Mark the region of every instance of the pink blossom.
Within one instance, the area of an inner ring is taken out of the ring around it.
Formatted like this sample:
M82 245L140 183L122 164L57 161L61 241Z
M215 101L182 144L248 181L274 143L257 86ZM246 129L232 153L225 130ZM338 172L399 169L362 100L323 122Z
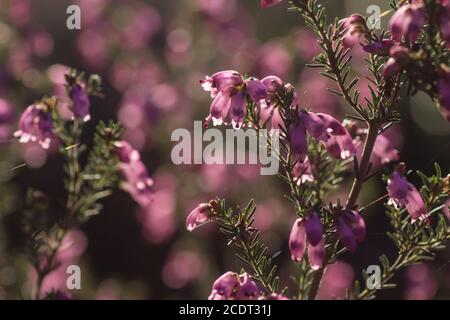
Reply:
M318 269L322 267L326 252L325 249L325 245L323 237L323 227L319 215L313 211L305 218L300 218L295 221L290 234L289 243L289 247L291 254L291 259L294 261L301 261L304 255L306 249L308 249L308 256L311 268Z
M383 76L387 78L394 76L400 72L409 64L410 60L409 51L407 48L400 45L396 45L391 48L389 52L390 57L384 66L383 71Z
M211 221L213 217L214 214L209 203L201 203L188 214L186 221L186 227L188 231L191 231L198 227Z
M303 160L299 159L295 164L293 170L294 182L295 180L299 186L307 181L314 181L314 177L312 173L311 165L308 157L306 156Z
M363 36L367 29L366 22L364 17L358 14L354 14L344 19L339 22L341 30L344 30L343 41L343 46L346 48L351 48L361 40L359 39Z
M14 136L19 138L19 143L38 142L44 150L49 148L51 141L55 139L53 132L53 122L50 107L42 103L38 103L27 107L19 119L18 130L14 134Z
M356 251L357 243L360 243L364 241L366 232L366 226L364 220L358 212L354 211L350 211L346 210L341 212L339 216L337 225L339 238L348 251L352 252L352 253Z
M423 6L420 4L408 4L400 7L394 14L391 18L389 22L389 28L391 32L393 40L397 41L401 41L404 36L408 41L415 42L417 38L425 23L424 18Z
M86 88L84 84L74 84L70 89L70 97L72 101L72 110L75 118L79 118L85 121L90 120L90 115L89 111L90 107L90 103Z
M224 274L215 281L212 288L212 291L208 298L210 300L226 300L231 299L234 295L237 288L240 284L239 275L233 272L229 271Z
M153 185L153 180L149 177L147 169L140 159L139 153L135 150L125 141L118 141L116 145L115 151L120 160L118 166L120 171L124 177L124 180L121 185L124 190L128 192L141 207L145 207L153 200L153 193L152 189Z
M411 266L407 268L405 276L406 280L405 299L410 300L429 300L434 298L437 292L438 285L431 269L427 264L423 263L419 263Z
M258 284L253 280L249 274L245 273L239 275L236 273L229 271L224 274L215 281L213 285L212 291L208 299L211 300L257 300L260 296L260 290Z
M388 181L389 203L393 204L395 207L400 208L405 207L412 219L412 223L419 219L419 220L428 219L428 212L423 201L422 197L416 187L407 181L406 178L396 171L394 171Z
M353 283L354 273L352 267L348 264L344 262L340 261L336 261L335 263L329 264L325 270L319 290L317 295L318 299L324 299L328 300L341 298L341 299L345 297L348 289L350 289Z

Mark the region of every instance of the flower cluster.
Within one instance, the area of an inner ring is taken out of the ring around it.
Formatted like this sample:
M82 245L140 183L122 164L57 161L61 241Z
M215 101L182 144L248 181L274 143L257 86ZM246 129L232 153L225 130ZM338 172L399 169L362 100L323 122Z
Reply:
M389 29L391 38L379 39L373 37L363 46L364 50L372 54L388 58L384 65L383 76L387 79L400 75L405 72L411 83L418 90L423 90L435 99L443 116L450 122L450 106L448 94L449 88L448 79L449 69L445 61L441 59L443 51L450 46L450 6L448 1L439 1L427 3L421 0L401 5L389 20ZM428 40L422 40L420 36L427 24L432 25L442 41L437 40L430 36Z
M288 298L282 295L278 294L263 295L263 294L257 283L253 280L249 274L245 273L240 275L230 271L222 275L214 282L211 293L208 299L211 300L288 300Z
M284 88L289 88L290 84L285 84L280 78L273 76L264 77L262 80L252 77L245 79L239 72L232 70L226 70L215 73L214 75L205 77L200 82L204 90L210 92L213 99L210 109L210 115L206 118L206 122L212 119L214 125L222 125L229 115L232 125L235 129L239 129L243 125L247 112L247 100L250 99L255 105L258 110L265 109L271 115L274 111L276 97L275 96L278 91Z

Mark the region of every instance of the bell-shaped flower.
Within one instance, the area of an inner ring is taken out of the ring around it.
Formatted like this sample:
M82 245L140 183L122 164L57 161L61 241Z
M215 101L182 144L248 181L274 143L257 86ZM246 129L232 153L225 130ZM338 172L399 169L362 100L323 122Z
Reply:
M218 92L224 91L229 88L239 86L243 84L243 79L242 75L238 72L233 70L227 70L221 71L216 73L211 76L206 76L204 79L200 80L200 84L205 91L211 92L211 97L215 97Z
M318 269L322 267L326 255L325 244L323 236L323 226L318 213L312 212L305 218L301 218L296 220L291 230L289 241L289 247L291 255L291 259L294 261L301 261L307 248L308 250L308 256L311 268Z
M70 89L70 97L72 101L72 110L74 118L78 118L86 121L90 120L90 102L86 88L83 84L74 84Z
M354 145L353 140L350 134L344 126L336 119L330 115L322 113L318 113L317 116L322 119L327 129L328 135L328 140L324 144L327 149L332 156L336 158L340 158L344 159L356 155L356 149Z
M360 41L361 37L367 32L367 27L365 18L359 14L352 14L352 15L339 21L339 25L340 29L344 31L343 38L343 46L346 48L351 48Z
M20 117L18 125L18 129L13 135L18 138L20 143L37 142L45 149L49 148L51 141L55 139L53 131L53 122L50 107L43 103L38 103L27 107Z
M236 273L229 271L224 274L217 279L213 284L212 291L208 298L210 300L227 300L233 298L236 290L240 284L239 275Z
M253 280L251 278L249 274L245 273L239 276L240 283L235 296L236 300L255 300L259 298L260 294L260 290L257 283Z
M427 210L423 199L421 195L414 185L408 182L406 178L396 171L394 171L390 177L388 181L388 185L389 203L393 204L395 207L400 208L405 207L407 211L411 217L413 223L417 220L422 220L427 219L429 214Z
M337 229L339 238L342 243L348 251L352 252L356 251L357 243L360 243L364 241L366 232L366 226L364 220L358 212L345 210L340 213L338 218L337 225Z
M408 4L402 6L394 13L389 22L389 27L393 40L401 42L404 37L409 41L414 42L416 41L419 34L424 26L425 20L425 16L422 4Z
M410 61L409 51L407 48L400 45L396 45L391 48L389 53L390 57L383 67L383 76L386 78L392 77L405 69L408 65Z
M201 203L191 211L187 217L186 222L186 227L188 231L191 231L200 226L212 221L214 214L212 210L211 205L208 203Z
M303 162L300 158L295 164L292 171L293 171L294 180L299 186L307 181L314 181L314 177L312 173L312 170L310 162L308 157L306 156L303 160Z

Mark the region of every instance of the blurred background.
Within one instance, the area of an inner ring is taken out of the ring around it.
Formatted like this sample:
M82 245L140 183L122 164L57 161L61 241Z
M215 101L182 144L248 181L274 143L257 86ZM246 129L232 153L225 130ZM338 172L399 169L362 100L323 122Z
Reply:
M185 217L197 204L218 196L227 198L229 205L245 205L252 197L257 203L256 226L263 231L263 237L280 268L283 286L292 286L289 276L293 269L287 245L290 227L294 218L294 210L282 196L287 191L277 176L259 176L259 166L208 165L176 166L172 164L170 133L177 128L193 129L193 120L202 120L209 112L210 97L199 88L198 80L219 70L232 69L259 77L277 75L297 88L301 106L317 112L327 112L342 120L348 110L341 100L325 89L334 86L315 70L304 67L319 51L314 35L304 27L300 16L286 11L283 4L270 9L261 9L258 0L76 0L0 0L0 212L3 223L0 229L0 298L17 299L27 295L32 273L24 255L19 215L28 185L41 190L53 199L64 198L62 159L52 149L45 151L35 144L18 145L11 137L20 114L26 107L45 95L62 95L64 74L68 66L103 76L104 99L94 98L91 106L92 118L83 137L88 141L98 120L117 119L125 126L124 139L141 151L143 160L155 182L155 200L146 208L139 208L126 193L119 190L104 202L104 211L70 234L75 246L68 262L80 265L82 272L82 290L71 292L76 298L101 299L205 299L210 292L213 281L225 271L239 271L242 267L213 223L190 233L185 230ZM426 96L419 95L402 101L401 109L404 122L390 129L386 135L401 152L401 158L409 168L433 174L433 162L438 161L446 174L449 170L450 150L450 127ZM327 271L320 293L321 298L342 297L354 279L361 279L361 269L378 262L377 257L385 252L392 258L396 250L386 235L388 224L383 212L383 206L373 206L367 216L368 232L366 240L354 255L346 254ZM398 288L380 293L379 297L391 299L450 299L450 249L438 254L436 261L411 267L395 277ZM329 19L345 17L354 12L366 13L367 6L379 3L382 12L388 9L387 1L327 1ZM385 193L385 186L377 179L372 179L365 188L360 203L365 204ZM81 7L81 30L68 30L66 9L72 3ZM62 269L51 274L44 286L65 290L66 271ZM355 48L353 65L358 74L365 75L362 49ZM346 198L350 180L329 199ZM359 89L367 95L367 81L362 77ZM382 18L382 25L386 25L389 15Z

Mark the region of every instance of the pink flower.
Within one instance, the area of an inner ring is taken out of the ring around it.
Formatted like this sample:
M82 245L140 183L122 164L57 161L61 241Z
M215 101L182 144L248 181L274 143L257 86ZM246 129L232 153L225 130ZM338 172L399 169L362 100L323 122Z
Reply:
M245 273L239 277L240 281L240 283L236 293L236 299L239 300L253 300L258 299L258 298L260 294L260 290L256 282L253 280L251 278L247 273Z
M304 160L307 154L308 148L306 136L306 129L304 125L301 121L297 121L297 123L290 126L289 131L291 143L291 152L295 158L300 158L300 161Z
M239 129L243 124L247 111L247 97L253 100L254 103L265 108L267 95L266 88L262 81L255 78L250 78L244 81L242 75L232 70L217 72L211 77L207 77L200 81L203 88L207 91L211 91L211 96L214 98L211 104L210 111L210 115L206 118L206 122L212 119L214 126L222 124L228 115L230 115L232 124L235 129Z
M224 274L215 281L213 285L212 291L208 298L210 300L255 300L260 297L260 290L257 283L246 273L239 275L236 273L229 271Z
M186 227L188 231L191 231L198 227L211 221L214 215L210 204L208 203L201 203L195 208L190 212L186 220Z
M245 83L247 91L247 92L251 98L254 102L259 104L262 108L266 107L267 94L267 90L266 87L262 81L253 77L246 80Z
M397 41L401 41L404 36L408 41L415 42L417 38L425 23L424 16L423 8L421 4L409 4L401 7L397 10L391 18L389 22L389 28L391 32L393 40Z
M348 251L352 252L356 251L357 243L363 242L365 238L366 228L365 223L362 217L355 211L347 211L349 210L340 212L337 224L337 228L340 241L341 241Z
M322 119L327 129L328 135L328 139L324 142L325 146L330 154L337 159L341 158L344 159L356 155L356 149L354 145L353 140L351 136L345 127L336 119L330 115L323 113L318 113L317 116Z
M397 74L403 70L410 62L409 51L407 48L400 45L396 45L391 48L389 52L390 57L384 66L383 71L383 76L387 78L391 77Z
M153 180L149 177L147 169L141 160L138 151L133 149L127 142L123 141L117 142L115 151L120 161L118 165L118 168L125 178L121 185L123 189L129 193L132 197L141 207L145 207L152 201L153 197L152 186L153 188Z
M84 84L74 84L71 88L70 93L70 97L72 100L73 105L72 106L72 110L75 118L79 118L85 121L90 120L90 115L89 111L90 107L90 103L86 88Z
M293 170L294 182L295 180L299 186L307 181L314 181L314 177L312 173L311 165L309 160L306 156L303 161L300 159L296 162L293 168Z
M353 14L346 18L342 19L339 23L342 30L344 30L343 41L343 46L346 48L352 48L355 44L359 42L361 37L364 35L367 30L366 22L364 17L358 14Z
M400 157L398 150L393 147L391 142L384 134L380 134L377 138L374 146L373 153L374 162L378 162L384 164L394 161L399 161Z
M312 212L305 218L300 218L295 221L290 234L289 243L289 247L291 254L291 259L294 261L301 261L304 255L306 248L308 248L308 256L311 268L318 269L322 267L326 252L325 249L325 243L323 237L323 226L318 213Z
M42 103L38 103L27 107L19 119L18 130L14 134L14 136L19 138L19 143L38 142L44 150L49 148L51 141L55 139L53 132L53 122L50 107Z
M405 207L412 219L412 222L414 222L419 219L419 220L428 219L428 212L425 206L425 204L418 190L410 183L398 172L394 171L389 180L388 179L388 183L389 203L393 204L395 207L400 208Z
M132 146L126 141L119 141L115 143L115 152L121 162L128 163L132 161L136 161L140 160L140 155L138 151L132 148Z
M282 2L284 0L261 0L261 5L263 8L267 8L272 7Z
M211 97L215 97L218 92L223 91L231 87L239 86L243 84L243 80L242 76L239 72L232 70L221 71L216 73L211 76L207 76L200 81L202 88L206 91L211 91Z

